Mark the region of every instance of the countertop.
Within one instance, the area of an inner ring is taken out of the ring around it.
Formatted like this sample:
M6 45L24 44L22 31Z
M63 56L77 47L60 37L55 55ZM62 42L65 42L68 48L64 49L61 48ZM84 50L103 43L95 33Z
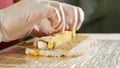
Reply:
M29 56L25 55L24 51L25 49L20 47L16 45L13 46L8 48L1 51L0 52L0 68L120 68L120 34L94 34L90 33L92 34L84 34L86 35L93 36L95 38L100 40L100 41L96 47L94 47L94 49L87 55L76 57L43 57Z

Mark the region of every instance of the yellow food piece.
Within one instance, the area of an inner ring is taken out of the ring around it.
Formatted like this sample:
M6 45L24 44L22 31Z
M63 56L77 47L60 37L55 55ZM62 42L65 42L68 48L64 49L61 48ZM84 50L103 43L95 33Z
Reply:
M28 55L37 56L43 56L43 55L39 53L39 49L28 49L30 50L26 52L29 52L27 53Z
M29 53L29 54L34 56L38 56L39 54L38 50L36 49L32 49L34 50Z
M66 31L63 33L55 34L51 40L49 41L48 42L47 49L53 49L58 45L60 45L69 41L74 37L76 36L76 35L75 31Z
M46 56L48 57L51 56L55 56L53 57L57 56L55 57L59 56L57 57L66 56L72 56L73 57L74 56L85 55L82 53L81 52L85 52L85 53L87 52L83 50L89 49L85 47L84 46L84 45L86 45L90 46L91 49L91 45L92 46L96 45L96 41L95 40L90 38L89 36L85 35L80 35L76 34L76 37L75 37L70 40L66 42L61 44L62 45L58 44L57 39L56 41L57 43L54 49L46 50L48 49L39 50L41 49L36 49L35 47L27 49L26 48L26 52L24 52L28 55L39 56L44 56L42 57ZM80 50L80 52L81 53L76 54L76 52L79 52L78 50L76 51L77 48L75 47L78 47ZM51 46L53 46L53 42L52 45L50 42ZM79 48L78 46L79 46L80 46ZM81 47L81 46L83 46L83 47Z

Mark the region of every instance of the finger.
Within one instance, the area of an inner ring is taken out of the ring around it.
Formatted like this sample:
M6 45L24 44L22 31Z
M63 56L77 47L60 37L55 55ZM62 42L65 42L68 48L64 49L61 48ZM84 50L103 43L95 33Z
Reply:
M72 7L74 8L74 19L73 26L72 30L75 31L76 31L76 29L78 21L78 12L76 7Z
M78 22L76 27L76 31L77 29L78 31L81 26L84 20L84 13L82 9L78 7L77 9L78 11Z
M53 33L57 31L51 26L51 25L49 20L45 18L46 19L44 19L40 21L37 22L39 22L32 30L31 34L37 36L47 35L51 35Z
M42 36L46 36L46 35L43 31L39 30L40 31L37 30L38 28L37 24L36 27L35 25L31 32L31 35L34 36L41 37Z
M76 20L76 16L75 15L77 14L74 14L78 11L75 11L75 8L73 6L66 4L63 3L63 7L65 15L66 23L66 30L73 30L75 27Z
M58 10L60 14L61 20L55 27L55 29L59 30L60 31L64 31L65 29L65 17L62 4L58 2L52 1L48 2L51 3L49 5L54 7L58 9L56 10Z
M58 9L54 7L51 6L51 8L48 12L47 14L46 12L46 16L51 22L51 26L56 27L56 25L58 25L61 20L61 16Z
M39 7L40 9L39 11L36 11L36 15L38 15L39 18L38 19L48 18L51 21L51 26L57 29L57 30L61 30L62 29L64 30L63 25L65 24L63 22L65 21L63 19L64 19L64 15L60 3L59 2L55 2L55 1L41 1L41 0L37 0L36 2L37 2L38 5L40 5L41 7ZM42 7L43 9L41 9ZM40 3L40 4L39 3ZM40 10L41 10L41 11ZM42 11L42 12L41 12Z

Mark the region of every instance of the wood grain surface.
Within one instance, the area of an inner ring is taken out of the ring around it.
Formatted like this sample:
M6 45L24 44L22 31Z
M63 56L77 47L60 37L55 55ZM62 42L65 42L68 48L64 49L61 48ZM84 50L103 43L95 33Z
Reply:
M0 52L0 68L14 68L12 67L19 68L120 68L120 34L87 34L87 35L91 36L95 36L93 37L100 40L100 41L98 45L92 50L91 51L89 54L77 57L42 57L30 56L26 56L24 53L24 49L17 46L11 47Z

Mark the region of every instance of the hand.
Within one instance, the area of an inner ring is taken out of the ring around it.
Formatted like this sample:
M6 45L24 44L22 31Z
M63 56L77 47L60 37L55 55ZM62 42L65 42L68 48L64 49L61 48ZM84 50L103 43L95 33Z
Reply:
M84 18L84 13L82 9L78 7L67 4L63 3L62 7L63 5L63 7L65 19L66 25L65 24L66 28L65 30L75 30L75 31L79 30L79 29L81 26L83 22Z
M0 15L1 15L0 22L1 20L1 27L0 27L2 35L2 41L9 41L24 37L30 34L37 35L37 36L44 35L48 35L59 31L70 30L71 30L75 28L76 31L76 27L79 28L79 26L74 26L73 28L73 24L77 23L79 22L80 26L82 21L82 20L80 12L78 12L78 10L80 8L73 9L73 6L72 6L65 4L53 1L48 1L28 0L25 0L21 1L12 6L1 11ZM68 13L67 7L69 7L69 11L70 10ZM77 17L73 15L75 15L76 13ZM76 12L73 11L77 10ZM72 22L75 21L76 20L76 22ZM82 11L81 8L80 10ZM77 18L78 18L80 19L76 19ZM78 14L80 15L77 15ZM72 17L73 16L75 17Z
M84 13L82 9L78 7L63 3L61 3L53 1L50 1L46 2L50 4L49 5L54 7L57 8L58 12L59 11L61 18L60 24L63 24L60 26L61 25L56 26L57 32L58 30L62 31L67 30L71 30L69 31L73 30L77 31L80 27L81 26L84 19ZM53 32L49 30L51 30L51 28L46 29L48 28L43 26L42 28L36 28L33 30L32 34L37 35L38 36L42 34L46 34L46 32ZM42 23L46 22L46 23L50 21L46 19L44 19L40 22L44 22ZM44 31L41 30L42 29L44 29ZM42 31L40 32L39 33L40 30ZM40 26L35 26L38 27ZM39 29L39 31L37 30ZM46 25L47 27L47 24Z
M0 23L1 21L0 26L0 31L2 34L2 41L9 41L21 38L26 36L30 34L33 29L35 25L40 24L40 22L44 19L48 19L50 23L49 24L50 28L52 29L51 32L55 32L57 30L52 27L56 26L59 23L60 19L61 19L59 13L57 9L53 7L43 3L45 1L42 1L38 3L37 0L24 0L22 1L21 1L7 8L0 11ZM45 24L41 23L41 24L43 24L38 27L43 27L44 25ZM40 29L43 31L45 30ZM44 23L46 23L45 21Z

